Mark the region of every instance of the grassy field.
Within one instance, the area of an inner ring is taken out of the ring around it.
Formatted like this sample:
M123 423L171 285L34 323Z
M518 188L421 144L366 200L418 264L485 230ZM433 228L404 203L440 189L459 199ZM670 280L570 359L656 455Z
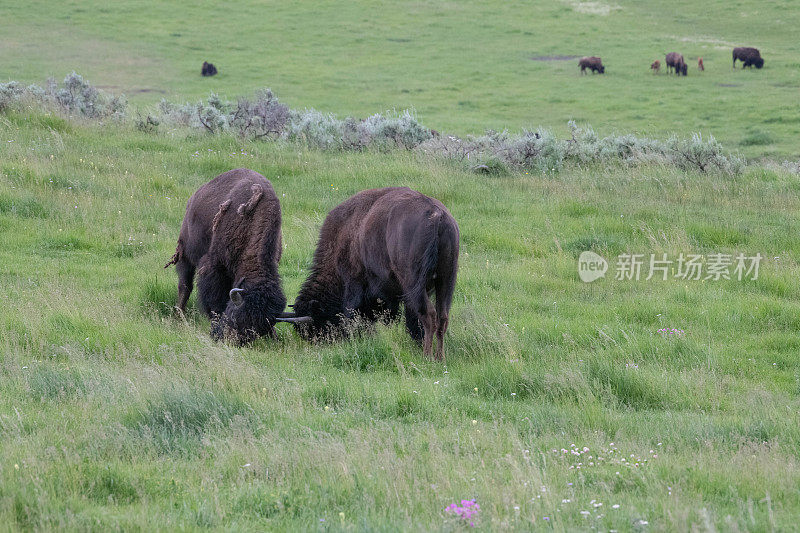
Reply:
M160 133L141 133L127 123L99 125L32 110L0 114L0 530L459 531L470 525L444 511L452 503L474 498L480 506L474 525L487 530L784 531L796 529L800 506L800 265L800 179L775 165L752 165L739 175L685 172L671 166L607 164L538 174L477 175L416 152L320 152L295 144L251 142L161 126ZM799 159L799 12L790 1L620 1L348 3L318 2L197 4L37 0L0 4L0 79L39 83L75 70L105 90L129 96L132 117L163 99L196 100L214 91L230 99L270 86L287 105L361 117L388 109L413 108L427 127L460 134L543 125L566 137L568 119L591 124L599 133L630 132L661 137L702 131L752 159ZM186 319L174 316L177 275L161 267L172 255L188 196L213 176L236 167L250 167L271 179L283 206L285 251L279 267L290 303L306 276L321 222L332 207L364 188L404 184L442 200L461 225L461 260L444 365L427 360L398 323L344 343L310 345L282 324L277 339L242 348L209 340L209 323L191 298ZM622 253L763 255L758 280L614 280L615 258ZM611 263L606 277L588 285L579 280L576 261L583 250L594 250ZM691 60L688 78L650 74L648 64L675 49ZM733 45L759 46L767 62L763 70L731 70ZM602 55L607 74L580 77L576 60L552 57ZM203 59L216 63L221 74L208 80L198 75ZM706 73L695 70L697 56L704 57Z
M738 178L686 173L663 167L569 169L554 175L478 176L410 154L326 153L273 144L240 142L225 136L148 135L116 126L86 126L48 115L0 115L0 272L4 297L0 319L0 529L155 530L459 530L464 525L443 511L450 503L475 497L481 506L476 523L486 529L747 530L793 530L800 507L800 405L798 251L798 182L796 176L754 168ZM283 326L276 342L259 341L247 349L211 342L193 295L187 320L172 316L177 277L161 268L173 251L186 200L197 187L221 171L245 165L271 179L283 206L285 251L280 268L290 302L305 277L319 225L329 209L356 191L375 186L408 185L443 200L462 226L461 265L444 365L425 360L399 324L342 344L308 345ZM617 281L611 276L587 285L577 279L576 256L589 247L611 260L618 253L761 253L765 258L757 281ZM664 338L660 328L684 329L683 337Z
M7 2L0 6L0 79L41 83L48 75L60 78L74 69L111 92L123 92L137 105L153 104L163 97L179 100L205 98L212 90L232 99L267 86L293 108L313 107L338 114L362 117L389 109L414 108L428 127L459 134L543 126L565 133L568 119L591 124L601 133L632 131L662 137L674 132L710 134L749 157L799 158L800 108L796 104L800 78L800 44L796 38L800 13L789 0L745 1L712 0L707 2L636 0L585 2L569 0L528 3L492 2L265 2L250 0L216 4L138 1L112 5L98 0L35 1ZM650 75L649 64L671 50L683 53L691 66L688 78ZM763 71L731 70L731 49L735 46L757 46L767 60ZM607 75L580 77L576 59L546 60L555 56L601 55L607 66ZM205 59L216 63L221 73L210 80L199 77L200 65ZM696 58L703 56L707 71L696 71Z

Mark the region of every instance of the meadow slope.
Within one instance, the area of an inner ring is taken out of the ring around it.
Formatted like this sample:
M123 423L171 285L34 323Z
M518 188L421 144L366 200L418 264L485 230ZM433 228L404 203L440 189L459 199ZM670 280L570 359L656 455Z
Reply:
M242 0L220 4L133 1L113 5L96 0L7 2L0 6L0 79L40 83L50 75L60 79L74 69L109 92L124 93L138 106L154 104L162 98L194 100L215 92L232 99L269 86L292 108L314 107L326 112L362 117L389 109L414 108L427 127L457 134L545 126L566 135L567 120L591 124L601 133L630 132L661 137L696 132L712 135L748 156L799 159L800 109L796 103L800 79L800 46L796 38L800 12L787 0L689 1L660 2L653 0L511 2L333 2L327 1L269 2ZM685 54L690 66L688 78L650 74L649 64L671 50ZM761 48L767 63L762 71L731 70L731 49L736 45ZM580 77L576 59L550 59L599 54L607 65L606 75ZM214 61L221 73L212 79L199 77L202 61ZM707 71L696 71L696 59L703 56Z
M462 526L442 510L452 502L475 497L481 506L476 524L487 529L622 530L791 530L800 511L800 403L798 258L798 176L753 168L736 177L686 173L660 166L571 168L549 175L478 176L410 153L324 153L290 145L243 142L227 136L140 133L121 126L80 125L49 114L0 115L0 272L3 296L0 324L0 529L93 530L458 530ZM161 268L173 252L186 201L199 184L235 166L253 168L270 178L283 204L285 251L280 268L290 302L306 275L319 226L327 211L356 191L376 186L407 185L441 199L459 221L462 233L461 265L444 365L427 361L398 324L342 344L308 345L282 325L278 340L241 348L211 342L193 295L186 321L171 314L176 295L175 273ZM761 253L765 258L757 281L614 281L613 276L585 285L576 276L577 255L590 248L610 259L620 253ZM685 336L664 338L660 328L681 328Z

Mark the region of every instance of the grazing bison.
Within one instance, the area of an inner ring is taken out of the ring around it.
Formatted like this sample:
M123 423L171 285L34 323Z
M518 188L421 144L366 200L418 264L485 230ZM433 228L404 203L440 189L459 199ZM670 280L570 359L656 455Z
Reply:
M651 65L650 67L654 74L659 72L661 67L661 63L659 60L655 60Z
M600 57L593 56L589 57L582 57L579 61L579 65L581 69L581 74L585 74L587 69L591 69L593 73L598 73L603 74L605 70Z
M701 57L699 58L698 59L698 70L700 71L704 71L704 67L703 58Z
M357 317L374 322L384 316L392 320L398 316L400 303L404 303L406 326L412 338L422 343L425 355L431 356L433 336L437 336L436 359L443 360L443 338L448 326L449 312L456 281L459 246L459 229L457 223L441 202L405 187L390 187L363 191L346 200L331 211L323 223L310 274L302 286L294 305L294 313L284 315L277 321L293 322L304 337L312 339L328 335L347 334L347 320ZM436 302L434 307L429 296L434 293Z
M275 316L283 311L286 303L278 272L278 263L282 253L280 203L269 181L263 176L249 169L236 169L222 174L200 187L189 200L174 256L165 267L175 264L179 279L177 307L183 312L192 289L194 276L197 269L199 302L202 310L212 318L211 336L216 339L229 336L240 342L246 342L262 335L274 335Z
M218 71L217 70L215 66L211 63L205 62L204 60L201 71L202 76L212 76L216 75Z
M676 75L687 75L688 68L686 64L682 55L676 52L673 52L666 54L665 61L667 72L669 72L671 67L673 69Z
M760 69L764 66L764 61L758 49L749 47L738 47L733 49L733 68L735 68L736 61L739 60L743 63L743 68L755 66L756 68Z

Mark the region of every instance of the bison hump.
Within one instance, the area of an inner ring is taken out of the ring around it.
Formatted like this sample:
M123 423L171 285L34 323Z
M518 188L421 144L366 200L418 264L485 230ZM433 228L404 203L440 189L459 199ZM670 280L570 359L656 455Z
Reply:
M212 232L215 232L217 228L219 223L231 204L231 200L229 199L219 205L219 208L213 219L212 226Z
M252 213L256 206L263 196L264 190L260 184L253 184L250 189L251 193L250 199L245 203L240 204L236 212L241 216L248 215Z

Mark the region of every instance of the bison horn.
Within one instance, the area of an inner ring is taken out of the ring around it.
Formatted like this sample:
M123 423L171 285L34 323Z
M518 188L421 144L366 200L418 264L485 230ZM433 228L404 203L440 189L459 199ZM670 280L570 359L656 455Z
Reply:
M305 324L309 323L313 321L312 317L308 316L303 316L299 317L292 313L281 313L275 316L276 322L284 322L296 324Z
M230 300L232 301L235 306L240 307L244 302L243 294L245 291L245 289L239 288L232 288L229 293Z

